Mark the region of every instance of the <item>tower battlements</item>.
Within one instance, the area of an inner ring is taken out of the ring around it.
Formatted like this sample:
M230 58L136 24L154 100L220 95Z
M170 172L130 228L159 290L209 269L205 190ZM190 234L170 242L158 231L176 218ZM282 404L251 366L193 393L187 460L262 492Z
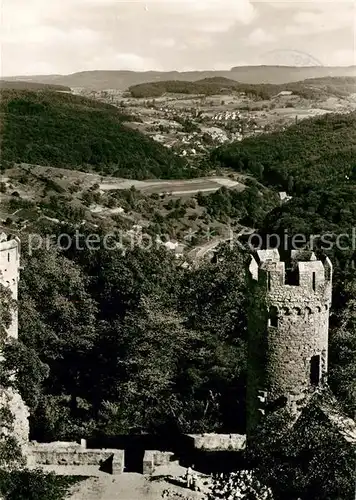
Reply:
M313 303L317 306L330 306L331 302L332 284L332 265L328 257L323 262L317 259L313 252L304 252L292 251L290 257L287 261L282 261L278 250L259 250L252 256L249 268L250 279L253 289L259 288L261 293L265 296L266 301L280 302L282 306L284 302L293 303Z
M249 298L248 323L249 339L248 381L247 394L248 426L250 430L256 425L264 411L261 406L260 394L265 403L271 407L275 402L284 400L289 409L295 410L296 402L301 402L307 393L324 383L327 377L329 312L331 304L332 290L332 265L329 259L318 260L312 251L293 251L283 261L277 249L272 250L260 250L253 254L248 268Z

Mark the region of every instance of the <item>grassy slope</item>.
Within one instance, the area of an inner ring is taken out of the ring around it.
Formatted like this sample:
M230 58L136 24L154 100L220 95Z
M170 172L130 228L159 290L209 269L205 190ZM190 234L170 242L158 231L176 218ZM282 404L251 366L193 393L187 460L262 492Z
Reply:
M77 96L52 92L39 92L2 90L0 107L1 131L1 158L3 162L20 162L73 169L88 169L107 174L140 179L147 178L174 178L189 177L190 173L184 161L156 142L140 133L125 126L122 121L128 121L129 117L122 115L117 108Z

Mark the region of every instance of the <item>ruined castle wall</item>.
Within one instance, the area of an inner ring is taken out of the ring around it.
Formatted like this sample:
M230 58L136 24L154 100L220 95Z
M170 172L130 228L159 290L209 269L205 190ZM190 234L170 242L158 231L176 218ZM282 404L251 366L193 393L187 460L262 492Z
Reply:
M246 441L245 435L237 434L203 433L205 434L189 434L188 437L191 442L191 446L196 450L215 451L223 451L228 450L239 451L243 449L245 445Z
M32 466L39 465L53 465L80 466L97 466L99 467L107 461L112 460L112 474L121 474L124 469L124 450L110 449L86 449L74 443L59 443L33 444L31 443L29 447L29 453L31 457Z
M166 466L170 464L174 456L174 452L166 452L168 451L163 452L158 450L146 450L144 454L143 461L143 474L148 475L152 474L157 466Z

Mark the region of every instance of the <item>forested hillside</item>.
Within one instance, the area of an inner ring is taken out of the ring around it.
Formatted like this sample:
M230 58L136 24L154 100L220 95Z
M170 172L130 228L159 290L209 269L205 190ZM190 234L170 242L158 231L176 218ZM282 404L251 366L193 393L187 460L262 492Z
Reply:
M342 97L354 93L356 81L356 77L344 77L334 78L330 77L310 79L283 84L261 83L254 84L241 82L220 76L215 76L193 81L170 80L162 81L154 81L131 86L128 89L133 97L141 98L148 97L159 97L166 93L172 93L212 95L221 93L238 92L244 93L252 98L268 100L275 96L282 91L290 91L299 96L309 99L315 99L330 96Z
M283 85L267 84L248 84L221 77L212 77L196 81L185 81L171 80L156 82L145 83L129 87L132 97L159 97L166 93L198 94L209 95L213 95L221 93L238 92L244 93L249 97L266 100L270 99L283 90L289 90L303 97L316 97L316 94L312 87L303 86L303 82L293 83Z
M126 127L123 122L132 119L120 113L117 108L73 95L50 92L38 92L3 90L1 94L0 112L1 124L1 154L2 162L19 162L66 168L85 169L112 175L139 179L150 178L183 178L189 176L190 172L184 160L174 155L170 151L139 132Z
M65 92L69 92L71 91L70 87L62 85L58 85L47 83L40 83L29 81L19 80L21 81L15 81L1 80L0 78L0 89L26 90L36 91L41 90Z
M285 190L291 195L297 195L326 186L333 187L349 186L355 183L356 177L356 113L351 113L346 115L334 114L303 121L286 129L281 133L277 132L246 139L241 142L237 142L222 146L211 153L211 161L217 165L230 168L238 171L252 174L260 181L281 190Z
M214 78L208 78L194 82L176 81L166 81L145 83L130 87L129 90L133 97L159 97L166 93L198 94L211 95L232 91L246 92L249 95L261 98L267 98L277 93L279 86L269 85L254 85L244 84L225 78L218 77Z

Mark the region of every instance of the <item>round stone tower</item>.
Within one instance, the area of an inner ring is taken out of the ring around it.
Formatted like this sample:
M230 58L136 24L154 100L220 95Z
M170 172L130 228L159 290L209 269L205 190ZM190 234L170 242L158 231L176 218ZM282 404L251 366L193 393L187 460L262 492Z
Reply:
M20 267L20 239L8 236L4 233L0 233L0 283L11 290L13 299L18 300L18 287ZM26 453L29 437L29 421L28 423L29 412L19 393L13 387L5 388L0 386L0 407L6 406L14 417L12 425L12 434L16 438L24 453ZM18 339L18 314L16 309L12 313L12 320L11 324L7 330L7 339ZM1 431L6 434L7 428L2 427L0 422Z
M317 259L312 251L292 251L288 259L282 262L278 250L259 250L252 256L248 274L249 279L248 344L247 409L247 435L250 435L265 413L286 407L295 415L302 406L306 397L326 381L328 366L328 339L329 313L332 291L332 264L327 257L323 262Z
M20 264L20 247L19 249L20 242L17 238L8 237L5 233L0 233L0 283L4 286L10 289L12 293L12 297L16 300L18 299L18 287ZM17 309L12 312L12 322L7 331L8 338L18 338L18 315Z

